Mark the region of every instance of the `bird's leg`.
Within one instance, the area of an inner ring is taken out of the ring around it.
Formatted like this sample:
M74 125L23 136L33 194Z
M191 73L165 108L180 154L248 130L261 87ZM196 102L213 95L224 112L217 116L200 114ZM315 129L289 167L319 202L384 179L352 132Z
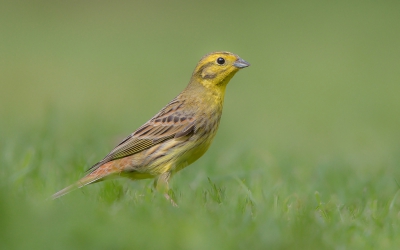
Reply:
M169 172L165 172L157 177L154 182L154 185L157 190L158 191L163 193L165 198L169 201L170 201L172 205L177 207L178 206L174 200L170 197L168 193L169 189L169 185L168 182L171 176L171 173Z

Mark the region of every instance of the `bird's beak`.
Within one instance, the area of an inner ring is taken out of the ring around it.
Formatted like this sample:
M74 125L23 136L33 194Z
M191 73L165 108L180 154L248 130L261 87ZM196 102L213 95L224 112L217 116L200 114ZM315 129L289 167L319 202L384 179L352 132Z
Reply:
M234 63L233 65L238 68L240 69L243 68L250 66L250 64L244 60L240 58L238 58Z

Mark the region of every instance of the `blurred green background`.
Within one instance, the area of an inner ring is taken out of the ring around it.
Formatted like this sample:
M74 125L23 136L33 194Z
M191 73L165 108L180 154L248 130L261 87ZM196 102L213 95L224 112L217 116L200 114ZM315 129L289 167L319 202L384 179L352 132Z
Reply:
M400 244L399 202L400 149L400 2L396 1L158 1L1 1L0 14L0 247L5 249L28 248L123 248L256 249L298 247L334 249L361 249L394 248ZM174 178L172 184L180 207L176 210L151 191L151 181L132 182L125 180L97 184L75 192L56 202L46 200L52 193L78 179L86 169L106 155L116 143L149 119L185 87L197 62L203 55L216 50L226 50L237 54L252 64L235 76L228 86L223 116L217 137L206 155Z

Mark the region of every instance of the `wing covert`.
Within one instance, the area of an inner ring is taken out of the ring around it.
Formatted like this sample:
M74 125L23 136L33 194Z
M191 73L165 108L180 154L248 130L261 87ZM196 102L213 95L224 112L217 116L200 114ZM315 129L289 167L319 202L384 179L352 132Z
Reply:
M195 119L193 118L193 114L185 114L180 108L182 107L182 103L176 100L171 101L171 102L155 116L147 122L126 138L113 149L104 159L93 166L88 170L89 172L93 171L102 165L110 161L126 157L140 152L165 141L175 138L186 136L190 134L195 126Z

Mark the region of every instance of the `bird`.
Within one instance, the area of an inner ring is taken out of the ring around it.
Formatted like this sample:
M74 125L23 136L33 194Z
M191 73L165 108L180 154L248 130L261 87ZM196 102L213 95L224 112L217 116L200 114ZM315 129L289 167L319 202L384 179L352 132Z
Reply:
M86 175L75 183L53 194L51 198L56 199L74 190L96 182L119 177L125 177L134 180L153 178L156 190L163 193L166 199L176 206L176 202L168 194L170 178L176 173L200 158L208 149L215 136L218 129L222 112L226 86L232 78L239 70L251 65L234 53L223 51L218 51L203 56L195 68L188 84L184 90L163 108L152 118L123 140L108 154L101 160L88 169Z

